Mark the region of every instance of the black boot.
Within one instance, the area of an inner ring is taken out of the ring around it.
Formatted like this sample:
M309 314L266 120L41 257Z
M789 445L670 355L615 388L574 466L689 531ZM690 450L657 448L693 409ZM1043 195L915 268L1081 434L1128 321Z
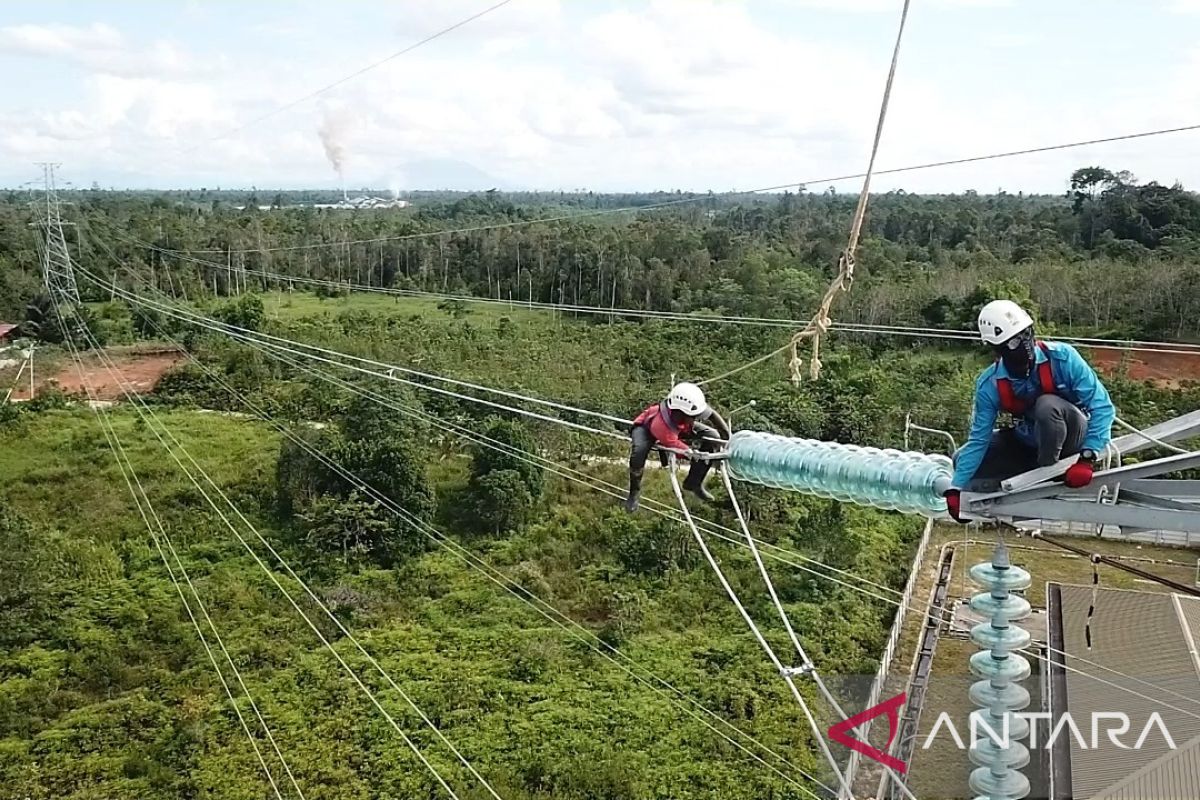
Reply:
M691 492L704 501L711 503L715 501L715 497L707 491L703 484L703 481L697 481L685 480L683 484L683 488Z
M636 512L639 506L640 495L643 472L639 470L637 471L631 471L629 475L629 488L625 506L626 510L630 513Z

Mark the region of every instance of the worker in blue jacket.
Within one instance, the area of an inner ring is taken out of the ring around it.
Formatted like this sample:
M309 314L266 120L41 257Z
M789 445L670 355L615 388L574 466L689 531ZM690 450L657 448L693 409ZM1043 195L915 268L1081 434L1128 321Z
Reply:
M959 517L961 491L997 491L1001 480L1078 454L1077 461L1068 468L1062 480L1067 487L1078 488L1090 484L1097 455L1107 447L1115 411L1110 396L1092 368L1070 344L1036 340L1032 318L1017 303L1001 299L984 305L977 320L982 340L993 348L996 360L977 379L969 440L955 453L952 488L945 493L949 514L959 522L966 521ZM1016 424L996 431L994 426L1001 413L1009 413Z

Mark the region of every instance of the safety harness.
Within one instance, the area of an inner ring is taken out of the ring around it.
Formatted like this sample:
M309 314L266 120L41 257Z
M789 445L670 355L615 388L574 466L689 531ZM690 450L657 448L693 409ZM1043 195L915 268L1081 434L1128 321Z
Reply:
M996 386L999 396L1001 409L1008 414L1021 415L1027 410L1029 403L1015 395L1011 379L1007 378L996 378ZM1036 372L1042 394L1056 394L1056 387L1051 366L1050 353L1049 349L1045 343L1038 341L1037 346L1046 357L1044 361L1036 365Z
M693 424L690 420L678 423L673 418L665 400L648 407L634 419L633 426L643 426L649 429L655 416L659 416L664 421L668 428L681 437L688 435L692 432Z

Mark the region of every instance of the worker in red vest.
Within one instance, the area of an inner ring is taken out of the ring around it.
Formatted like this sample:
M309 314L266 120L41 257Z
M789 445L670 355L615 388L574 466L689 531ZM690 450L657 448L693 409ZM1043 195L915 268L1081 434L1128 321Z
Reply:
M722 440L727 441L731 435L729 425L707 404L703 391L696 384L684 382L673 387L665 399L646 408L632 423L629 469L629 490L625 508L633 513L638 507L645 462L650 452L657 444L661 463L666 467L668 450L686 458L694 453L692 443L702 452L714 452L720 449ZM710 468L710 461L694 458L682 487L711 503L714 499L703 485Z
M1108 446L1115 410L1108 393L1092 368L1070 344L1036 340L1032 317L1016 303L1005 299L987 303L977 317L981 340L992 347L996 358L978 377L969 440L954 456L953 488L945 493L949 512L959 522L960 491L997 491L1001 481L1037 467L1051 465L1063 458L1079 455L1062 478L1066 486L1078 489L1091 482L1097 455ZM1009 413L1016 424L999 430L993 429L1001 413Z

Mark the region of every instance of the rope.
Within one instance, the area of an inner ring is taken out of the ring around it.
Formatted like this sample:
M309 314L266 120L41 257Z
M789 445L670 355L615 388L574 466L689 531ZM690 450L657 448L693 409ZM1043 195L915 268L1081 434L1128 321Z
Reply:
M1132 694L1143 699L1163 705L1180 713L1200 719L1200 714L1195 714L1171 705L1157 698L1153 698L1121 685L1113 683L1095 675L1073 667L1066 667L1068 670L1089 678L1109 687ZM1064 651L1056 651L1061 653L1061 655L1075 659L1084 663L1112 673L1118 676L1147 686L1151 688L1169 693L1194 703L1199 701L1176 692L1172 692L1168 689L1126 674L1101 664L1093 662L1081 657ZM791 562L777 556L772 556L775 558L814 575L838 584L855 591L877 599L886 600L884 601L899 607L901 604L894 600L888 600L863 589L860 587L851 585L823 573L817 572L802 565ZM607 489L600 486L593 485L589 485L590 488L596 489L613 497L619 498L623 498L624 494L620 489L613 484L604 482L606 486L611 487L611 489ZM916 613L935 621L939 619L936 615L929 613L927 609L918 609L914 607L908 606L909 609ZM679 521L683 521L677 516L672 516L664 512L649 508L651 512ZM702 520L707 527L717 527L732 532L730 529L717 526ZM570 477L555 469L550 470L556 474L562 475L571 479ZM734 542L735 540L715 534L710 531L710 535L716 535L729 541ZM245 339L240 339L252 345L256 344L253 340ZM354 391L354 388L346 383L346 387ZM297 355L305 356L310 355L303 353L297 353ZM145 302L150 303L143 298L135 298ZM392 406L398 410L403 410L402 407ZM266 347L266 343L256 343ZM585 483L575 478L576 482ZM844 573L847 574L852 576L852 573ZM377 377L387 377L377 375ZM821 562L812 562L819 564Z
M1121 427L1134 434L1156 445L1178 454L1186 454L1192 452L1155 437L1137 428L1126 422L1119 417L1114 417L1115 422Z
M722 462L718 468L723 483L740 526L743 532L773 604L801 660L801 665L813 679L823 697L843 722L848 716L829 690L812 660L807 654L796 634L760 555L733 488L726 464ZM909 800L918 800L891 767L881 764ZM671 478L675 480L674 471Z
M911 0L904 0L900 23L895 42L876 127L869 161L851 227L847 245L840 258L837 274L826 291L816 313L805 328L792 336L789 342L775 351L742 366L697 383L703 385L734 375L785 350L790 350L789 370L792 382L797 385L801 380L800 368L802 364L798 350L800 342L806 339L812 339L812 353L810 363L810 376L813 381L819 378L821 364L819 356L821 336L828 331L832 323L830 313L834 298L850 290L854 278L855 256L869 199L871 180L892 90L904 30Z
M188 353L189 360L198 366L230 393L274 427L287 438L399 516L436 544L447 549L459 559L536 611L542 616L652 690L661 695L715 733L790 783L815 798L814 793L680 703L653 683L613 657L607 650L643 670L662 686L742 736L832 794L833 790L757 740L726 721L648 669L638 664L626 655L538 597L431 525L416 517L300 437L231 386L222 376ZM277 358L329 381L330 377L273 353ZM381 397L334 378L335 382L363 396ZM176 341L156 323L152 321L159 333L169 341ZM392 409L412 412L403 406L384 403ZM421 415L432 421L439 421L430 415ZM553 617L538 605L550 611L560 619ZM569 625L583 634L573 633ZM497 440L480 437L496 444Z
M1089 559L1092 567L1092 587L1091 598L1086 616L1085 631L1086 648L1090 653L1093 644L1092 633L1092 623L1098 597L1099 583L1100 580L1098 567L1099 561L1097 557L1093 556Z
M783 665L740 600L735 591L728 581L693 519L683 496L677 473L677 456L671 452L668 456L668 470L672 488L685 519L706 559L732 602L775 667L790 688L812 730L814 738L847 797L853 800L853 792L826 742L824 734L795 683L791 671Z

